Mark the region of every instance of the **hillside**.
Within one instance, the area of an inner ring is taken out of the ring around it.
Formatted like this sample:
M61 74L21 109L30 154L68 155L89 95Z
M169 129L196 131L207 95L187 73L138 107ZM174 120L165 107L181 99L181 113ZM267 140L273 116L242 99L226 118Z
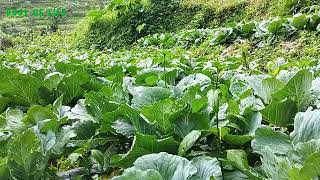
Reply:
M1 43L0 62L0 179L35 180L49 179L130 180L284 180L314 180L320 178L320 6L318 1L307 0L135 0L111 0L105 8L92 10L78 22L74 31L63 30L46 34L32 34L33 40L29 42L19 35L7 35Z
M79 31L76 31L77 38L75 43L80 47L89 48L95 46L100 49L107 48L115 48L128 47L139 39L149 34L175 32L183 30L198 29L224 27L232 26L237 23L243 22L258 21L278 16L290 16L296 13L308 11L312 5L319 5L319 2L308 0L301 1L295 0L272 0L268 1L260 0L215 0L205 1L183 0L179 1L173 0L164 0L162 1L156 0L136 1L132 0L130 1L121 1L117 4L111 5L101 11L96 11L88 15L85 20L80 23L79 27Z
M63 18L58 18L57 23L58 27L63 31L70 31L74 30L75 25L86 15L88 11L95 9L103 8L107 1L105 0L88 0L90 1L82 0L69 0L65 1L59 0L33 0L29 1L19 0L12 0L8 1L1 1L0 4L1 9L0 22L0 27L3 32L10 34L30 34L30 32L46 31L50 25L54 20L48 16L40 17L35 17L31 15L32 9L36 8L40 8L44 9L58 7L65 8L67 12L67 16ZM18 9L22 8L26 8L30 11L28 17L7 17L5 14L5 10L8 8L14 8Z

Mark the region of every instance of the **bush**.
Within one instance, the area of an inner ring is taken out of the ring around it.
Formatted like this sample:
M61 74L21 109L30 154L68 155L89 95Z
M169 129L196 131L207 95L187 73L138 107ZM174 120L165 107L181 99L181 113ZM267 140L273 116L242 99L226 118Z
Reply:
M128 46L138 39L149 34L170 31L174 25L174 15L179 6L179 2L175 0L130 0L128 1L112 1L107 6L105 10L99 11L93 11L88 14L86 19L80 24L76 32L76 46L84 48L95 48L100 49L109 48L116 49Z
M13 47L13 43L9 36L2 33L0 33L0 50L4 50L8 48Z

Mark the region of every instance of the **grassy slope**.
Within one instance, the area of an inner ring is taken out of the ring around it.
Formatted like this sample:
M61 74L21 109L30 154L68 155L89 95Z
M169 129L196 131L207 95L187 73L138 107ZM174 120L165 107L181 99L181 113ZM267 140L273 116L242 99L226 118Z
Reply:
M293 14L304 10L302 9L309 6L314 2L308 1L304 1L305 4L298 3L294 0L271 0L267 1L263 0L184 0L181 4L181 8L177 11L175 16L176 26L172 26L171 32L192 28L214 28L227 26L230 22L253 21L259 21L271 18L277 16L284 16ZM320 40L317 32L302 31L297 34L288 38L280 38L274 41L273 44L264 43L258 46L258 42L253 42L246 39L239 41L235 41L230 44L215 46L209 46L210 40L204 42L199 46L193 46L189 49L191 58L204 57L210 59L230 57L240 55L244 50L249 52L248 60L253 61L257 60L262 66L267 64L270 61L275 61L279 58L283 58L289 61L296 61L304 59L316 59L320 57ZM132 51L139 51L139 48L134 47ZM179 49L179 47L175 47L175 49Z
M190 22L190 17L194 21L202 21L201 26L192 28L212 28L228 26L228 23L246 21L259 21L271 18L277 16L284 16L293 14L299 12L303 12L305 7L309 7L314 4L319 4L319 2L308 0L303 1L291 0L217 0L184 0L181 5L182 9L177 17L177 22ZM302 59L316 59L320 57L320 45L319 34L315 32L302 31L294 36L286 39L282 38L277 40L272 44L265 43L262 47L257 46L257 42L253 42L246 40L225 45L213 47L209 46L209 42L205 42L196 48L195 46L190 49L194 57L205 56L209 58L222 58L241 54L243 49L248 50L249 54L248 59L251 61L257 60L262 64L266 63L270 61L274 61L279 58L283 58L289 61L296 61ZM195 15L186 15L189 10L197 10ZM182 25L176 29L188 29Z
M78 21L85 16L88 10L99 8L100 4L100 0L69 0L65 1L59 0L35 0L27 2L22 0L11 0L9 1L0 1L1 12L0 19L0 27L6 27L10 26L10 30L14 32L23 32L21 33L29 32L29 29L33 29L34 32L40 29L44 28L48 25L49 21L48 17L38 17L34 18L30 17L12 18L6 17L4 16L5 12L5 8L26 8L30 9L35 8L63 7L67 8L67 18L60 22L59 24L62 31L68 31L72 30Z
M235 21L241 21L262 20L270 17L279 16L283 16L298 12L304 8L320 2L313 0L183 0L181 4L182 10L188 12L188 10L197 11L198 16L192 16L193 20L200 18L203 22L201 26L205 28L210 28L215 27L222 26ZM181 17L183 21L183 16L181 16ZM176 17L179 19L179 16Z

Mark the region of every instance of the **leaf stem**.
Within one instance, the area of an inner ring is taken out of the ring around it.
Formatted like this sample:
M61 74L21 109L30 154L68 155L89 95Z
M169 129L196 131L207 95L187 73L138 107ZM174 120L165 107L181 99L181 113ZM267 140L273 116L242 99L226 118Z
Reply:
M165 53L163 53L163 57L164 71L164 77L163 75L165 83L165 87L167 88L166 75L166 62L165 64L166 60L165 62L166 57Z
M219 126L219 107L220 101L219 97L217 101L218 106L215 113L217 122L216 124L218 140L218 147L219 155L218 160L220 165L221 169L222 176L222 180L224 180L224 173L223 168L222 161L219 160L222 156L222 147L221 138L221 134ZM217 71L215 86L216 90L219 88L219 71Z

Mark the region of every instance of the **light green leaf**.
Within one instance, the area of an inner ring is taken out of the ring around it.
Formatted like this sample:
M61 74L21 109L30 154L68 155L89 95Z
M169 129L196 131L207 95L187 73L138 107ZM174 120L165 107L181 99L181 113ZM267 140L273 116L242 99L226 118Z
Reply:
M201 131L195 130L192 131L185 137L184 138L180 144L178 152L179 157L180 156L184 156L186 153L193 145L201 135Z
M217 45L223 43L227 41L231 35L233 31L233 29L231 28L227 28L219 30L214 33L213 38L210 43L210 45Z
M104 155L101 151L94 149L92 151L91 149L91 154L90 159L91 165L92 163L91 171L92 173L92 171L96 173L99 172L103 172L104 170L103 171L104 165Z
M254 136L255 135L255 131L261 126L262 118L262 114L259 112L258 112L253 111L249 113L247 118L249 122L247 123L249 124L248 133L250 136Z
M137 158L146 154L154 153L158 153L164 151L171 153L176 153L178 149L179 144L171 137L166 138L162 139L158 139L154 136L141 134L140 133L136 133L131 149L125 154L119 154L111 158L111 163L121 167L128 167L132 165L132 164Z
M58 72L55 72L47 74L44 78L43 85L50 90L51 90L51 91L56 89L63 78L63 74L62 74Z
M185 91L189 88L194 86L199 85L201 90L203 90L211 84L211 79L207 76L203 74L199 73L195 73L197 74L192 74L185 77L174 87L175 93L178 96L182 96Z
M249 169L249 166L246 152L245 151L240 149L236 150L234 149L230 149L232 150L227 150L227 159L234 162L237 166L238 167L244 169Z
M56 140L54 145L51 149L51 152L58 155L62 153L63 153L65 145L69 142L71 138L75 137L76 135L74 131L69 129L64 129L60 131L56 136Z
M274 94L273 97L274 98L278 100L282 100L286 98L296 101L298 109L300 110L301 109L310 102L311 92L310 90L312 86L312 78L313 78L312 74L309 70L305 69L301 70L294 75L286 84L283 88Z
M53 113L50 107L43 107L39 105L33 105L35 106L31 106L28 110L25 119L26 117L26 120L29 124L34 125L40 121L44 121L43 120L56 118L56 117Z
M66 116L70 119L74 120L78 120L89 121L95 122L96 119L93 118L92 115L89 114L85 106L85 100L83 99L79 99L77 103L71 110L71 111L66 112L65 115Z
M230 149L232 150L227 150L227 161L224 162L227 164L229 164L235 167L243 173L249 177L254 180L262 180L263 178L258 174L249 166L246 152L244 150L240 149Z
M269 178L273 180L282 180L287 179L289 180L289 171L293 168L293 164L284 156L285 157L280 156L276 156L276 155L274 152L274 148L272 147L267 146L261 151L262 159L261 158L262 165L261 167L267 176Z
M286 100L278 101L272 101L262 112L263 117L270 123L281 127L285 127L293 123L293 120L295 115L297 111L297 108L295 102L289 99L284 99Z
M41 81L36 78L29 75L23 74L19 74L11 72L10 76L4 77L0 77L0 95L1 94L12 99L12 101L18 104L22 105L27 106L31 104L37 104L39 100L39 95L38 91L42 84ZM0 76L1 76L2 71L1 73L0 71Z
M272 151L276 154L281 154L285 155L286 154L291 150L293 149L290 138L289 136L281 132L274 131L270 128L259 128L256 130L255 137L251 143L252 149L256 152L260 154L266 146L267 147L272 148Z
M102 126L100 130L103 132L112 131L113 131L112 125L114 125L115 121L119 120L124 121L129 124L133 125L134 130L143 134L155 134L155 131L153 127L151 127L151 124L149 124L142 118L137 110L125 104L118 106L118 108L114 111L105 113L103 117L103 119L101 123Z
M316 110L312 111L310 109L305 112L301 112L296 115L294 122L294 130L291 134L291 137L293 137L293 142L295 143L302 142L306 142L312 139L319 139L320 137L320 110Z
M41 152L46 155L47 154L48 156L51 149L52 149L56 142L56 136L52 131L48 131L46 135L40 134L39 135L41 143Z
M87 72L83 71L78 71L67 77L64 77L62 81L59 84L57 90L60 94L64 94L63 103L66 104L70 103L74 98L78 98L83 95L84 89L80 86L82 85L89 81L89 76Z
M310 155L306 160L303 167L301 169L299 174L301 179L303 180L307 180L317 178L320 174L320 152L318 152Z
M175 85L175 81L178 73L178 70L175 69L170 71L166 70L167 71L166 73L161 75L161 79L168 83L170 85Z
M320 139L313 139L307 142L301 142L296 144L295 147L295 152L296 152L299 159L302 163L312 154L318 152L320 152Z
M23 122L22 120L24 115L22 111L20 109L16 109L8 108L5 113L6 115L7 128L10 130L21 130L24 126Z
M263 80L252 77L248 77L247 80L250 85L253 89L255 94L261 97L265 103L268 103L272 100L271 95L276 92L282 88L283 88L284 84L283 82L279 80L272 77L270 78L263 79Z
M295 14L292 18L289 18L288 20L290 24L291 25L296 28L299 29L303 29L307 24L309 20L309 19L305 14L297 13L299 14Z
M148 106L167 98L170 96L170 91L167 89L160 87L135 87L133 92L130 93L134 96L131 103L133 108L142 108L146 106Z
M119 119L114 122L113 123L111 127L118 133L129 138L132 138L133 137L135 132L135 128L133 127L134 126L128 123L124 120Z
M231 93L235 98L236 96L236 99L243 99L251 95L252 93L252 88L246 83L239 80L234 80L231 84L229 89Z
M243 24L240 26L240 30L243 35L248 35L253 32L256 27L256 24L253 22L248 22L250 23Z
M253 138L252 136L248 135L240 135L226 134L223 138L224 141L230 144L237 145L242 145L252 140Z
M150 122L156 125L160 132L164 134L168 134L173 131L173 126L171 120L171 119L180 109L179 105L177 104L173 101L169 99L165 99L153 105L144 107L141 112L141 114L145 117L146 121Z
M208 109L209 113L217 113L219 110L219 95L220 91L218 90L209 90L207 94L208 104Z
M153 169L158 171L164 179L169 180L186 180L188 179L197 172L197 168L191 164L191 162L186 159L179 156L173 155L163 152L162 152L158 154L151 154L145 155L139 158L134 162L134 166L136 169L143 170Z
M91 115L99 122L103 119L103 115L108 112L111 112L117 109L118 108L118 104L110 102L112 100L111 95L112 97L113 93L110 89L104 88L106 89L101 90L98 92L96 92L92 91L86 94L85 95L85 102L86 108Z
M17 136L16 136L9 142L8 147L8 158L9 156L8 165L11 176L17 179L22 180L35 179L39 179L43 174L44 169L47 165L47 159L45 158L39 153L41 144L39 140L34 133L30 130L29 130Z
M277 34L281 32L281 30L285 27L283 26L284 20L282 18L278 18L278 17L274 19L268 24L267 28L268 32L272 33L273 34Z
M145 171L140 170L136 169L127 169L123 174L123 175L112 178L112 180L164 180L158 171L151 169L149 169Z
M213 158L208 156L198 156L200 157L196 157L191 160L192 165L194 165L197 169L197 173L192 176L189 180L210 180L212 176L216 180L221 180L222 178L222 174L218 159L217 161L217 158Z
M252 96L249 96L245 98L240 100L239 111L240 109L240 115L242 115L246 113L246 112L255 111L260 111L264 109L265 107L263 103L260 99L255 97L256 96L250 95Z
M183 115L173 122L174 133L178 135L182 138L183 138L189 134L192 130L208 130L209 128L209 121L207 115L206 115L203 113L191 113L193 114L183 113L186 111L182 111L181 114Z

